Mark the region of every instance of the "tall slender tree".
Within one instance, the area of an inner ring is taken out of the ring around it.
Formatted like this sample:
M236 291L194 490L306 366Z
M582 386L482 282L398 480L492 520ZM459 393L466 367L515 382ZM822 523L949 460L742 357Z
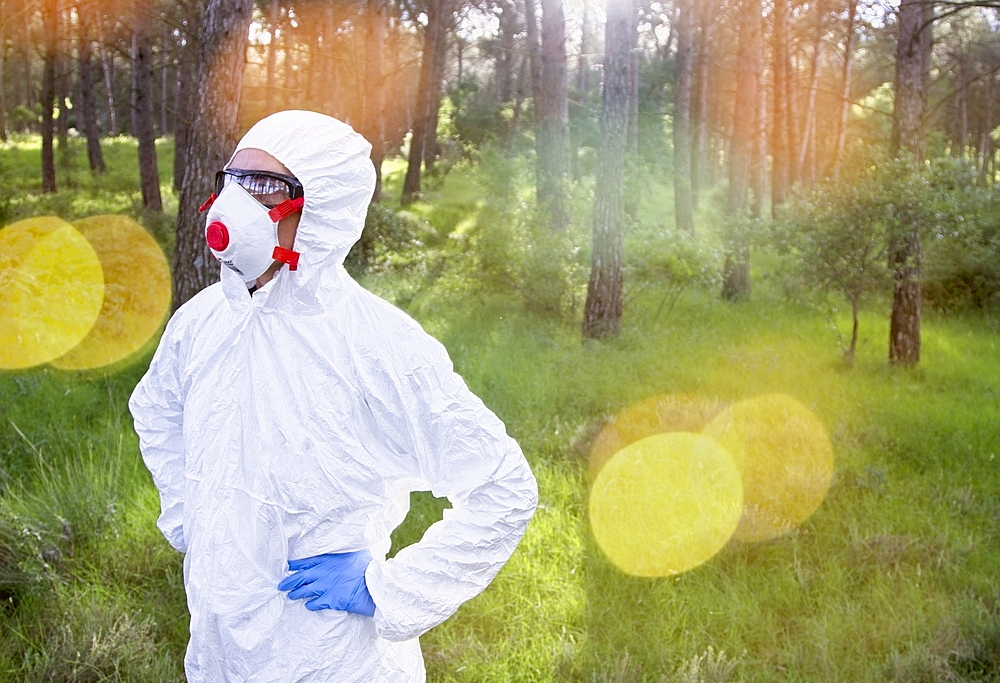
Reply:
M134 0L133 9L133 38L134 54L133 67L135 71L133 78L135 90L133 98L135 103L134 122L134 132L138 140L139 169L144 209L161 213L162 207L155 143L156 133L154 102L154 71L153 40L151 8L147 0Z
M42 0L42 21L44 33L44 65L41 103L42 111L41 122L42 144L42 184L43 192L49 193L57 191L57 186L53 145L54 129L53 110L56 94L56 72L58 56L59 17L58 0Z
M539 203L547 213L550 228L559 232L569 225L568 194L570 140L569 134L565 14L562 0L541 0L542 11L541 34L541 94L535 105L538 111L537 148L537 194Z
M833 157L833 175L839 175L840 165L846 143L847 131L851 102L851 86L857 15L857 0L848 0L848 12L846 26L845 51L842 86L842 99L840 115L837 130L837 139Z
M79 2L76 7L77 11L78 48L77 46L78 71L77 75L80 95L80 107L79 116L87 142L88 160L90 170L101 174L106 170L99 134L93 84L93 65L92 61L93 49L93 37L92 30L94 15L94 10L89 2Z
M901 0L897 14L897 40L893 146L897 154L909 154L922 161L926 154L926 139L924 127L924 116L927 104L932 43L933 5L917 0ZM921 279L922 252L920 226L912 226L903 234L894 236L890 251L890 264L893 270L894 290L890 328L889 357L891 361L904 365L915 365L920 361L922 284Z
M632 17L631 0L607 0L606 12L603 102L601 124L602 133L595 191L592 263L582 329L584 338L599 339L619 335L621 327L622 303L622 264L624 211L623 196L629 108L630 76L630 37Z
M691 92L693 9L691 0L678 0L677 43L677 51L675 59L675 97L673 123L674 145L674 184L676 225L678 229L694 234L693 212L692 180L691 173L692 151L690 130Z
M242 87L245 53L253 8L253 0L208 0L201 21L196 84L197 88L186 146L186 160L179 204L176 243L173 268L173 305L175 310L205 287L219 280L219 264L211 255L204 238L203 221L198 209L213 190L215 173L224 166L237 141L237 115Z
M772 62L773 84L772 90L773 110L773 123L771 133L772 179L772 213L784 203L789 181L790 152L788 142L789 117L786 82L788 78L788 0L774 0L774 8L772 14Z
M726 214L735 221L747 210L754 146L757 135L758 90L762 75L762 13L761 0L741 0L739 11L740 24L733 125L728 162L729 183L726 200ZM749 236L741 233L733 236L725 261L722 297L728 300L748 300L750 296L750 269Z
M0 142L6 142L8 138L8 132L6 116L6 107L5 88L6 80L5 76L6 38L7 8L5 0L0 0Z
M384 157L384 141L385 137L383 103L383 58L386 24L386 15L385 0L367 0L367 17L365 47L366 54L365 67L365 90L363 96L363 126L365 138L372 144L371 158L376 172L376 182L372 201L376 203L381 202L382 176L381 169Z
M432 107L436 108L439 103L433 101L438 94L435 51L444 29L444 0L428 0L426 9L427 25L424 30L420 76L416 106L414 111L407 170L404 180L401 202L405 205L412 203L420 192L422 167L428 126L434 116L431 112Z

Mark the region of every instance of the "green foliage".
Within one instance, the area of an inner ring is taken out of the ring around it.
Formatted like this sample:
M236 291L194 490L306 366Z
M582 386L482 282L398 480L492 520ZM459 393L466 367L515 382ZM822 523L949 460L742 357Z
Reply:
M952 311L972 308L981 310L1000 307L1000 188L985 188L980 185L973 168L964 162L945 161L938 165L948 173L938 173L937 181L940 191L950 202L953 219L929 236L925 243L924 293L928 301L937 308Z
M583 264L579 258L580 231L575 226L561 232L552 231L534 203L525 197L523 189L528 183L526 166L520 161L491 150L483 152L478 176L482 186L483 204L470 243L474 282L487 291L518 298L531 311L555 319L573 315L580 305L579 289L584 276Z

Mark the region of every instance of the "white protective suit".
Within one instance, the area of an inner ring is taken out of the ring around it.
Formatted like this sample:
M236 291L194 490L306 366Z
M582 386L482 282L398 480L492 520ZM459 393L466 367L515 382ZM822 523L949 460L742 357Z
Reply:
M302 255L295 273L284 266L269 283L251 295L241 278L223 266L221 282L200 292L171 317L149 369L129 400L142 455L160 493L162 513L157 525L174 548L184 553L184 577L191 620L185 667L189 682L423 681L424 668L417 638L485 588L516 548L538 500L536 483L519 448L500 422L454 372L445 348L405 314L354 283L341 263L361 233L375 182L369 144L346 124L316 113L287 110L258 122L236 148L258 148L277 158L302 182L306 199L293 248ZM374 619L331 609L314 612L277 589L290 559L365 549L374 556L365 580L377 607ZM405 517L413 489L448 497L453 506L418 542L385 561L392 531Z

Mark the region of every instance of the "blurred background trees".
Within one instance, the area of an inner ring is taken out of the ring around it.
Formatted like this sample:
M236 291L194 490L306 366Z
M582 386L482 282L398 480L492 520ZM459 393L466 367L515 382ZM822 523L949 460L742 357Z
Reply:
M176 306L215 278L214 267L201 245L197 209L211 191L211 174L225 159L240 132L269 112L290 108L315 109L349 122L372 142L379 183L374 200L419 202L425 184L465 158L476 163L487 148L525 160L532 169L538 220L559 235L548 241L563 245L576 231L626 230L637 222L637 201L653 179L673 186L676 228L689 235L711 214L724 235L721 295L734 302L750 297L751 254L762 245L752 226L780 216L787 200L845 180L852 146L919 164L947 156L969 167L968 182L988 195L996 182L1000 51L998 3L916 0L631 0L626 8L629 34L627 103L611 81L604 27L609 8L592 0L0 0L0 141L12 134L40 134L42 188L55 192L70 136L86 137L88 165L94 173L104 172L100 138L127 134L138 140L144 207L151 212L162 211L155 139L172 136L176 149L172 185L180 195L174 265ZM918 363L927 239L943 240L931 219L887 235L886 256L894 284L890 358L903 364ZM965 273L978 284L934 283L934 296L977 289L973 302L993 301L991 275ZM383 197L381 163L393 157L407 160L401 196ZM622 200L608 204L601 173L620 151L624 155ZM622 286L590 305L620 316ZM609 128L608 112L621 105L628 112L624 138ZM929 250L964 263L990 263L986 254L961 259L949 248ZM550 258L580 262L571 248ZM618 330L611 318L599 329ZM928 271L944 277L940 262Z

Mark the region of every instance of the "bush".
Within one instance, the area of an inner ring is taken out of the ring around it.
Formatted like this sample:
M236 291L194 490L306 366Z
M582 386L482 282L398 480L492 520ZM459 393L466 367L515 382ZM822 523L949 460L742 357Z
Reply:
M925 245L924 291L925 299L934 307L945 310L1000 308L1000 189L987 190L977 183L975 169L963 162L940 163L934 175L942 193L951 198L954 219L930 236Z
M364 228L360 240L352 247L345 260L345 266L352 276L357 277L369 270L410 264L415 256L414 252L424 246L425 239L434 233L433 229L409 214L396 213L393 209L381 204L373 203L369 207Z
M575 314L579 301L578 291L583 281L585 270L579 259L581 236L575 226L560 232L550 230L534 201L530 202L519 193L521 187L533 185L527 179L527 169L516 161L494 151L483 151L479 177L484 195L483 206L470 241L471 268L475 271L468 276L485 291L512 295L521 301L528 310L546 317L561 319Z

